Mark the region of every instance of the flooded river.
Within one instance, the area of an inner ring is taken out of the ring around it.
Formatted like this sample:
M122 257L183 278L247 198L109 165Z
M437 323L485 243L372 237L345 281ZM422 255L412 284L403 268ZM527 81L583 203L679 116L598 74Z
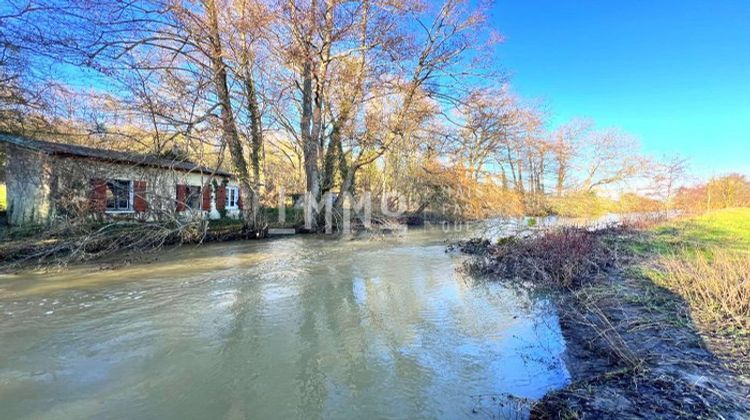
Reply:
M455 270L463 257L445 252L446 234L440 230L414 229L402 237L377 240L339 241L310 236L181 248L153 262L103 272L93 267L77 267L61 273L0 275L0 418L376 418L482 418L504 412L497 397L506 394L533 399L564 385L569 378L562 359L564 346L554 309L544 297L532 296L511 286L474 279Z

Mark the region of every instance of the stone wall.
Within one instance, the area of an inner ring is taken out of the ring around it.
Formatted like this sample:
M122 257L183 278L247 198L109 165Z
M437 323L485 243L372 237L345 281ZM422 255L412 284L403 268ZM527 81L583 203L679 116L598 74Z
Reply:
M6 147L7 159L6 164L6 186L8 221L10 225L37 224L46 223L49 219L51 210L49 197L51 193L49 181L51 176L51 169L48 156L42 153L31 151L8 143Z

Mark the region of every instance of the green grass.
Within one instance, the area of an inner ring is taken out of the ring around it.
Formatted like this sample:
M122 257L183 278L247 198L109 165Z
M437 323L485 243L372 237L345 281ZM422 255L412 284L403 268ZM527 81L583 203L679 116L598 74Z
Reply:
M654 228L646 241L640 241L633 244L634 250L642 252L655 252L661 254L681 253L685 251L698 252L705 252L709 250L719 248L723 250L750 252L750 208L735 208L715 211L699 216L674 221Z
M708 332L710 336L720 336L731 339L733 351L745 352L750 346L750 284L747 280L750 276L750 217L750 208L737 208L715 211L699 216L681 219L654 228L629 245L649 258L647 263L635 268L647 279L678 294L689 304L694 319L698 321L702 331ZM741 358L742 363L746 363L746 358Z
M285 223L279 223L279 210L276 208L262 208L263 216L270 227L277 228L291 228L300 226L304 224L304 212L302 208L286 207L285 210Z
M683 236L692 241L700 243L725 247L726 246L746 250L750 249L750 209L746 208L738 208L715 211L692 219L683 225Z

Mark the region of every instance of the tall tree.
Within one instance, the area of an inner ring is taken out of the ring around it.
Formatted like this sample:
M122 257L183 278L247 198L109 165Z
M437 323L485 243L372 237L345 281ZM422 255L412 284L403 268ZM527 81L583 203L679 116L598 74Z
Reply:
M573 165L580 153L579 149L584 136L591 130L593 123L588 120L575 119L557 128L550 136L550 149L555 167L555 192L558 197L562 196L565 190L569 185Z
M242 142L239 137L227 80L227 67L224 58L221 35L219 28L219 10L215 0L203 0L206 13L206 25L210 46L209 52L212 65L217 98L221 110L222 132L223 143L227 145L232 159L233 167L241 186L241 195L246 198L244 209L244 219L250 228L255 228L257 220L257 199L254 181L250 176Z

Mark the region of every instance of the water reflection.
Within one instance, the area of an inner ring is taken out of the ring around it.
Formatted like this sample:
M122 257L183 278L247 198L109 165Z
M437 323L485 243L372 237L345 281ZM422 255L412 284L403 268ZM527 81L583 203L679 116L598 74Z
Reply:
M403 238L378 241L338 241L305 236L259 243L222 244L182 250L162 261L104 273L82 268L56 275L19 274L2 279L0 299L0 405L4 418L146 417L151 418L236 418L467 417L476 409L476 395L508 393L533 399L565 383L568 376L561 358L563 347L555 312L543 297L531 296L524 291L468 278L454 270L461 257L444 253L444 234L439 231L413 231Z

